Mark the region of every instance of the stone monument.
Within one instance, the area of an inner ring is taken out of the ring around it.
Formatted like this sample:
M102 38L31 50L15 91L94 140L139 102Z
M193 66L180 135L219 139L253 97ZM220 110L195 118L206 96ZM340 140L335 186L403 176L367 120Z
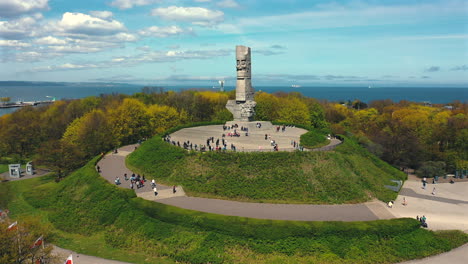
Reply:
M255 113L255 109L256 103L254 100L254 90L251 84L251 48L244 46L236 46L237 75L236 90L236 100L229 100L226 105L226 107L233 115L235 121L243 122L247 122L252 121Z
M12 178L20 178L21 176L21 165L19 164L9 164L9 176Z
M29 161L26 165L26 174L29 175L34 175L34 167L32 161L30 163Z

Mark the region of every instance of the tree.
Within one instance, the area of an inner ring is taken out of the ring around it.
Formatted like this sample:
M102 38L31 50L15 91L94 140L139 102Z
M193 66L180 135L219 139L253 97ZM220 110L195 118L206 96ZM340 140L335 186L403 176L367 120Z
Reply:
M38 155L34 161L35 163L43 165L53 170L59 174L58 177L59 178L80 167L83 166L86 161L86 157L85 153L81 151L78 147L67 142L62 140L51 140L41 144L40 148L38 150Z
M421 167L417 170L416 169L416 174L420 177L429 177L431 178L435 176L442 176L446 173L445 169L446 165L445 162L441 161L427 161L422 163Z
M291 98L284 98L280 101L282 102L278 111L278 121L281 122L296 124L310 125L310 117L309 110L306 104L298 98L293 97Z
M257 120L277 120L278 116L278 111L277 113L280 103L278 102L280 102L279 98L271 94L270 94L263 92L258 92L255 96L255 100L257 103L255 111L255 116Z
M93 156L102 152L104 152L116 145L116 141L106 117L102 110L94 110L81 117L74 120L67 128L63 136L62 140L74 145L89 156Z
M0 263L13 263L11 264L35 263L48 264L59 263L58 257L52 253L53 248L51 244L44 244L49 235L49 231L34 220L23 219L18 221L16 226L10 230L8 230L8 226L13 222L10 221L0 222Z
M186 117L178 113L175 108L168 106L152 105L147 108L147 113L149 117L149 128L151 132L151 135L158 134L163 132L170 128L178 125L185 121Z
M147 114L146 107L143 103L136 99L130 98L125 98L121 104L115 108L111 108L109 111L109 116L110 132L114 134L116 137L118 144L124 144L135 143L141 138L149 136L148 116Z

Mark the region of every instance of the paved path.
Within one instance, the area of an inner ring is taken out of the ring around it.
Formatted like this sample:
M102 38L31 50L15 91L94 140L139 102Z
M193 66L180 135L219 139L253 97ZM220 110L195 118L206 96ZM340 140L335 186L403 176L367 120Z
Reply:
M413 217L426 215L429 229L436 230L458 229L468 233L468 182L464 181L457 182L453 184L447 183L427 184L426 190L422 188L421 180L411 175L405 183L397 198L393 207L389 211L397 217ZM403 205L403 198L407 200L407 206ZM432 194L435 187L435 195Z
M322 205L300 204L280 204L258 203L251 203L194 197L189 197L185 195L182 187L178 186L176 194L172 194L172 188L158 184L159 194L155 197L148 183L145 187L135 190L138 196L148 200L155 201L165 204L187 209L211 213L254 218L265 219L309 221L370 221L380 219L395 218L389 211L385 209L386 205L379 201L374 201L362 204L342 205ZM123 184L118 186L122 188L130 188L129 182L123 181L123 173L132 174L125 165L125 157L134 150L136 145L130 145L118 149L118 154L107 154L98 164L101 169L101 175L112 184L114 184L115 177L119 176Z
M59 256L59 260L63 260L63 263L71 253L72 254L73 262L75 264L130 264L132 263L118 261L114 260L105 259L93 256L86 255L82 254L66 249L61 248L54 246L53 253Z

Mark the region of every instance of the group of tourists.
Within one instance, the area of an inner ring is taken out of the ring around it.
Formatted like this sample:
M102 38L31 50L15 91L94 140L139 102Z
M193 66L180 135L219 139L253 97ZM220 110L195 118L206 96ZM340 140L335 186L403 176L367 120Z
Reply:
M282 133L283 131L284 133L286 129L286 125L282 125L284 126L277 126L276 128L276 132L279 132L281 128Z
M124 177L125 181L131 180L130 181L130 187L132 190L136 186L137 189L143 188L145 184L146 180L145 176L135 175L135 173L132 174L130 178L128 177L127 173L124 173ZM117 176L116 178L116 185L118 185L120 184L120 180ZM117 180L119 180L119 184L117 184Z
M428 226L426 220L427 220L425 216L423 215L422 217L416 216L416 219L420 221L422 227L427 228Z

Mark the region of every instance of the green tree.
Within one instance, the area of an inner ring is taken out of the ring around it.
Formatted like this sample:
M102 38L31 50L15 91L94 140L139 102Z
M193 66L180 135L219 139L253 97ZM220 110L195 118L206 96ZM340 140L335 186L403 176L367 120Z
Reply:
M416 170L416 174L420 177L429 177L431 178L435 176L442 176L446 173L445 169L446 165L445 162L441 161L427 161L422 163L422 164L418 170Z
M13 222L11 221L0 222L0 263L23 264L37 263L35 262L41 259L41 263L48 264L59 263L58 257L52 253L53 248L51 244L44 244L49 236L49 231L34 220L21 219L13 230L7 230L8 226ZM41 236L43 239L42 244L36 243L36 242Z

